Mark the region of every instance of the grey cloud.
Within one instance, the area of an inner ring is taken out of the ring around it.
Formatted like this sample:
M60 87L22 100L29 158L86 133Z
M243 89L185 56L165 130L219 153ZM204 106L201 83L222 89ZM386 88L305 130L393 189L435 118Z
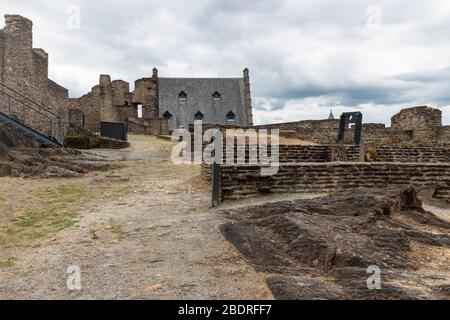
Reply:
M428 102L441 106L450 104L450 96L445 88L450 80L450 69L444 57L450 55L450 49L446 44L450 27L450 13L446 13L446 1L405 1L379 0L314 1L267 0L263 1L243 0L205 0L143 1L133 0L99 1L77 0L17 1L5 0L1 3L5 13L19 13L34 19L35 42L50 53L50 75L70 89L71 96L79 96L96 84L100 73L109 73L114 78L121 78L132 83L136 79L149 75L153 66L159 67L161 76L241 76L243 67L249 66L256 114L264 111L264 119L283 119L282 113L290 112L287 108L301 107L311 99L318 100L325 113L333 104L370 111L363 105L372 104L393 110L399 105L407 106ZM381 8L381 30L377 33L369 33L366 27L367 7L376 3ZM81 30L66 29L67 7L73 4L81 7ZM303 117L305 113L300 112L289 117L297 117Z

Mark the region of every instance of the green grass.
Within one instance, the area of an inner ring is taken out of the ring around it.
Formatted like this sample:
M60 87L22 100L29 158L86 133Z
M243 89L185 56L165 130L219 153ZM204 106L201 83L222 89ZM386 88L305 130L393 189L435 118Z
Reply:
M109 231L114 234L120 239L122 239L124 236L124 231L123 233L122 225L115 219L114 218L110 218L109 221L109 227L110 225Z
M172 175L173 175L173 171L171 170L165 169L160 171L160 176L163 177L167 178L168 177Z
M67 228L71 227L76 223L78 214L76 207L83 202L88 193L86 187L69 184L65 184L52 188L45 188L38 190L32 195L38 202L37 208L31 209L26 208L13 220L9 223L0 227L0 245L6 246L20 244L26 245L29 241L44 238Z
M132 191L132 187L129 185L125 185L127 186L123 186L113 189L111 192L111 194L115 197L123 197L131 193Z
M17 260L17 258L15 257L8 257L6 260L2 261L0 261L0 268L8 268L14 266L14 265Z

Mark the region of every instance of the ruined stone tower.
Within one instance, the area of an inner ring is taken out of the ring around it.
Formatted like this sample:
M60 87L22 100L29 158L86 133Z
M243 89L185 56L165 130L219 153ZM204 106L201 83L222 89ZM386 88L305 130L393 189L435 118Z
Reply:
M0 82L4 85L16 91L32 101L61 116L65 122L68 118L68 90L48 78L48 55L43 49L37 48L33 48L33 35L32 31L33 25L32 21L19 15L7 15L5 17L5 27L0 30Z

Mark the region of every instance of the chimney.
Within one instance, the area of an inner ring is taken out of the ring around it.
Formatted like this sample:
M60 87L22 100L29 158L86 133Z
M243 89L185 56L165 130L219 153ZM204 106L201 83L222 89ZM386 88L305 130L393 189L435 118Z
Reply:
M246 112L247 118L247 125L252 126L253 124L252 106L251 97L250 83L249 74L249 70L250 69L246 68L243 71L244 91L244 104Z

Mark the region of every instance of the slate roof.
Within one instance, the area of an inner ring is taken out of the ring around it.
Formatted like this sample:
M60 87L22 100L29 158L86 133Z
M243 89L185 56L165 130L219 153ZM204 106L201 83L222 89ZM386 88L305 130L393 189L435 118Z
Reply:
M161 117L167 110L172 116L170 123L171 130L181 126L186 127L194 121L196 112L202 112L204 123L220 123L227 124L227 114L231 111L236 115L234 124L247 125L247 118L244 101L244 83L243 78L159 78L159 112ZM185 99L179 96L183 91L186 95ZM220 97L214 96L216 92L220 94Z

